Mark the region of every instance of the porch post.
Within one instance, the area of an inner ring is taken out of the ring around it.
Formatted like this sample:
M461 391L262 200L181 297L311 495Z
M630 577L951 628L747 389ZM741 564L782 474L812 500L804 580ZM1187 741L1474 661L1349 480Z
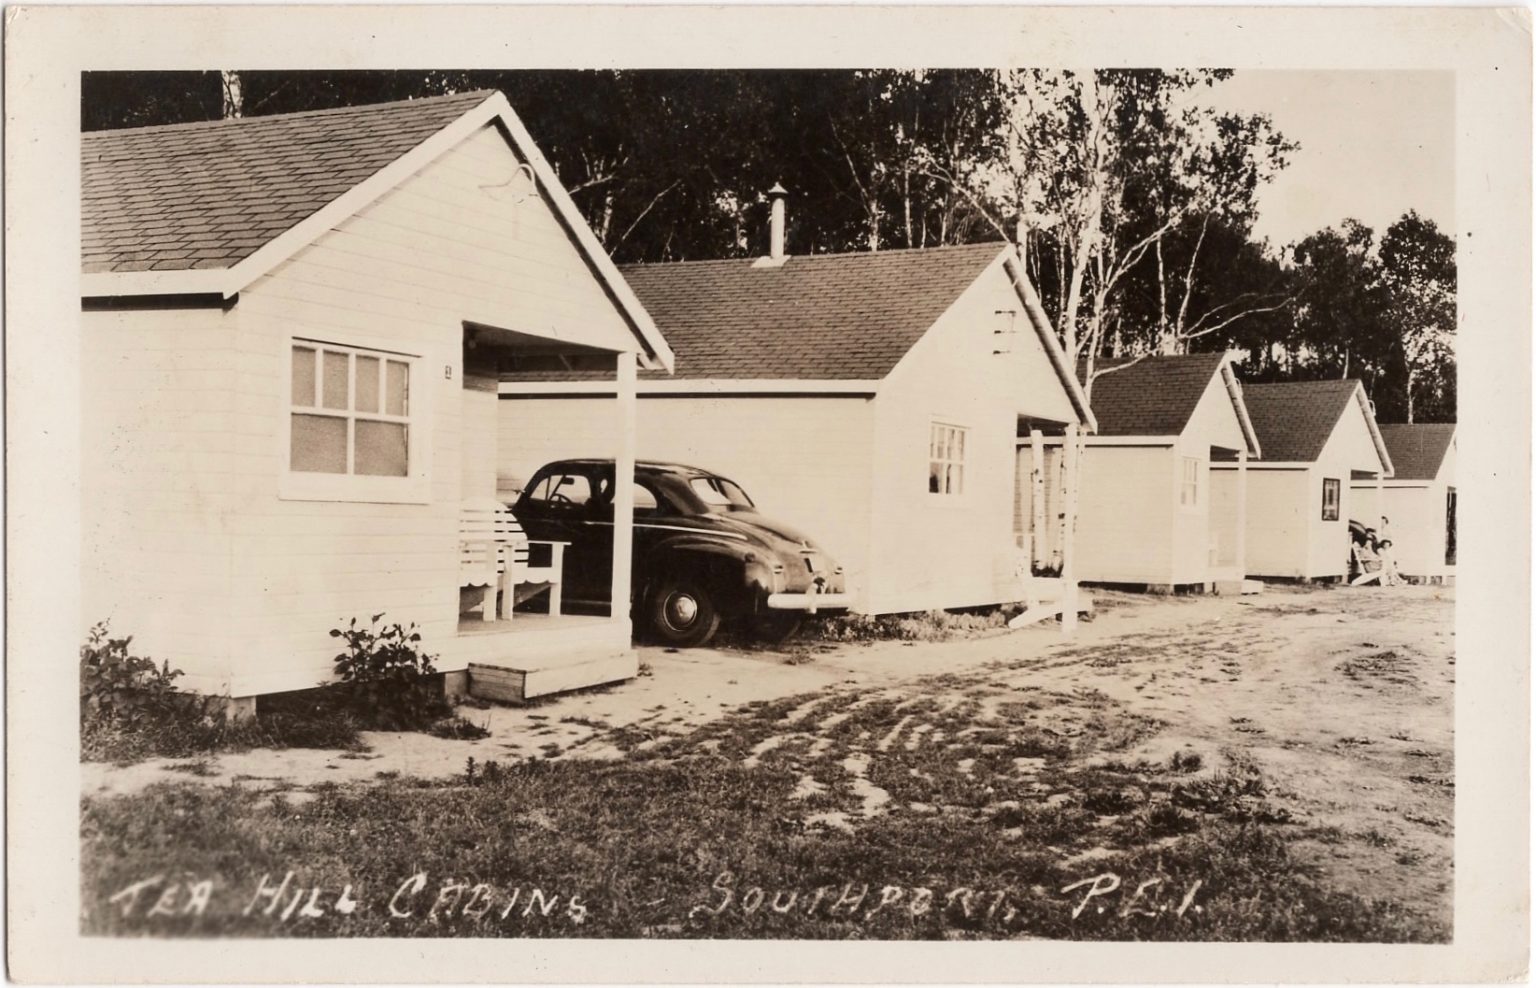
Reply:
M1378 525L1379 539L1391 539L1388 529L1388 520L1384 514L1384 469L1377 468L1375 479L1375 499Z
M615 485L613 501L614 535L611 584L612 616L630 622L631 573L633 546L634 480L636 453L636 355L632 352L620 352L616 358L616 390L618 446L615 458Z
M1247 452L1245 447L1238 452L1235 549L1235 559L1238 570L1238 578L1239 582L1246 578L1247 565L1246 560L1247 468Z
M1062 605L1061 628L1064 635L1075 633L1078 622L1078 590L1075 573L1075 528L1077 523L1079 464L1081 452L1079 440L1079 426L1075 423L1067 424L1063 441L1065 502L1063 509L1065 513L1065 523L1062 527L1062 565L1060 575L1062 583Z

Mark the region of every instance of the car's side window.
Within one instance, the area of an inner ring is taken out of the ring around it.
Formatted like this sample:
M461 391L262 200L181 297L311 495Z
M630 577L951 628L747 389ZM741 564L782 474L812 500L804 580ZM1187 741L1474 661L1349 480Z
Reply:
M534 504L553 506L578 506L586 504L592 497L591 481L585 475L574 473L553 473L538 482L530 492L528 500Z
M636 518L650 518L662 513L657 496L644 483L636 482L634 486L634 514Z

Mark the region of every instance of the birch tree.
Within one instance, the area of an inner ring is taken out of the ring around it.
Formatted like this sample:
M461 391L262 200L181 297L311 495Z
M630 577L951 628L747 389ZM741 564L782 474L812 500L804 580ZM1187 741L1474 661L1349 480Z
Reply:
M1155 265L1160 302L1150 348L1144 345L1148 327L1137 327L1128 337L1144 351L1179 352L1193 339L1223 331L1240 318L1284 304L1280 300L1256 297L1221 299L1202 312L1195 309L1205 230L1213 220L1251 215L1255 190L1283 167L1293 146L1277 133L1266 116L1221 113L1199 97L1230 73L1142 70L1029 71L999 72L999 87L1006 109L986 155L953 168L934 163L931 170L960 188L1001 234L1012 235L1015 216L1027 227L1028 267L1051 312L1064 349L1072 360L1087 360L1090 385L1094 360L1121 319L1121 296L1131 274L1146 265ZM1175 269L1165 248L1177 231L1195 229L1192 245Z

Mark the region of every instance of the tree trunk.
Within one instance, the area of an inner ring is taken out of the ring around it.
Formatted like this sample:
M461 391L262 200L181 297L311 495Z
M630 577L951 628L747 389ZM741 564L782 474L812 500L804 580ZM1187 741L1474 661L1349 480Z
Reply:
M1160 340L1166 339L1169 333L1169 326L1165 264L1162 241L1160 237L1155 244L1155 251L1159 297L1159 321L1158 328Z
M916 246L913 241L913 228L910 183L910 163L904 163L903 168L902 183L903 215L906 240L906 247L911 248Z
M222 102L222 118L227 119L241 118L243 112L243 89L238 71L225 70L220 72L221 78Z
M1414 423L1414 386L1416 374L1414 369L1411 364L1407 369L1406 390L1406 421L1409 425Z

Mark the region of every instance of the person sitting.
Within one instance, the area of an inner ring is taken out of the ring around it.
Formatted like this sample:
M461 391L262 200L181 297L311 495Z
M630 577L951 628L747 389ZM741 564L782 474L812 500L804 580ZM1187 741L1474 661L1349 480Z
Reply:
M1391 550L1392 543L1390 539L1382 539L1377 545L1376 550L1382 575L1380 581L1382 585L1399 585L1405 582L1398 572Z

